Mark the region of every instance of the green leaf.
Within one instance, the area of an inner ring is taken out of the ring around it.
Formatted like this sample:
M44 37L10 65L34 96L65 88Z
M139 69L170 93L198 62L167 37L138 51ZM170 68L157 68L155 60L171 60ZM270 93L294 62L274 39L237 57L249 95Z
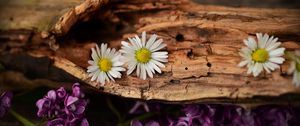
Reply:
M10 110L10 113L18 120L25 126L38 126L36 125L24 117L18 113L12 110Z
M0 62L0 71L6 70L5 69L5 68Z

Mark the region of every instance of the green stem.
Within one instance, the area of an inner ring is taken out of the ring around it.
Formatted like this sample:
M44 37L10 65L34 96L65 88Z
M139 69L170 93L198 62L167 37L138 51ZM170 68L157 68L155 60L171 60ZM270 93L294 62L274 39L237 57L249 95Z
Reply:
M38 126L36 125L24 117L18 113L14 111L12 109L9 111L10 113L11 114L25 126Z
M106 101L108 106L117 117L120 123L121 119L122 121L121 115L118 111L113 105L111 102L112 101L108 98L106 98Z
M0 71L6 70L5 69L5 68L0 62Z
M118 126L126 126L130 125L131 121L134 120L141 120L139 121L147 119L151 117L156 116L160 113L156 112L148 112L146 113L145 113L134 118L125 122L119 123Z

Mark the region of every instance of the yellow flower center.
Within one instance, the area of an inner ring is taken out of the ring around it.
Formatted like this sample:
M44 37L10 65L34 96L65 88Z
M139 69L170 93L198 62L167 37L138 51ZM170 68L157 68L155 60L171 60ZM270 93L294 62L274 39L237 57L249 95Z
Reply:
M111 59L110 61L108 58L101 58L98 62L99 69L104 72L108 72L110 69L111 71L112 65Z
M300 62L296 62L296 69L299 73L300 71Z
M269 56L268 52L264 49L259 49L255 50L252 54L252 60L256 61L254 62L258 62L262 63L267 61L269 57Z
M135 58L136 58L138 62L143 63L147 63L151 58L151 54L150 50L149 50L146 48L141 48L141 49L136 51L135 54Z

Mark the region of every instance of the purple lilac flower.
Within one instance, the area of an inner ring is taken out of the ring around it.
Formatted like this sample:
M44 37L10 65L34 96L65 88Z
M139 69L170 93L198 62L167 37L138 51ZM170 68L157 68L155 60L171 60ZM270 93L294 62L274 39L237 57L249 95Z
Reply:
M12 92L3 92L0 97L0 117L3 117L7 111L8 111L11 106L11 101L13 96Z
M254 120L252 114L251 116L251 111L247 111L241 107L236 106L232 105L223 105L225 106L218 105L216 108L217 110L214 116L214 121L213 121L215 125L222 126L254 126Z
M84 115L84 112L86 107L88 103L88 100L84 99L84 95L81 91L79 83L75 83L72 87L72 93L68 94L64 88L62 87L56 90L50 90L45 97L41 99L36 102L36 106L38 107L38 111L37 113L38 117L45 117L49 120L47 124L47 126L79 126L77 125L84 126L88 126L89 124L87 120Z
M163 107L163 105L155 102L150 102L136 101L132 108L130 109L128 113L131 114L135 115L140 114L151 112L159 112L161 111L161 107Z
M131 126L148 126L157 125L182 126L278 126L299 125L300 109L298 108L293 108L285 106L275 106L269 105L265 106L261 106L251 110L247 110L241 107L233 105L218 105L200 104L196 104L184 105L180 112L174 105L175 109L168 109L173 107L171 105L165 106L162 104L160 104L160 111L155 112L159 112L159 116L154 116L150 117L142 122L135 120L131 121ZM132 109L133 113L135 113L139 110L143 110L147 112L153 112L153 106L146 103L139 103L138 101ZM155 120L159 122L151 121L148 120Z
M178 121L168 121L171 123L168 125L173 126L196 126L200 125L205 126L211 126L213 125L212 118L215 112L215 109L212 108L208 105L185 105L183 109L182 108L182 113L183 111L185 115L181 117L179 117Z
M145 102L137 101L133 107L129 110L129 114L132 114L144 112L149 112L150 111L147 103ZM141 108L142 106L142 110L140 110Z
M262 106L253 110L253 115L255 120L255 124L258 126L288 126L288 122L291 118L292 117L291 112L288 108L282 107Z
M146 123L144 124L146 125L144 125L138 120L132 120L130 126L156 126L160 126L158 122L154 121L149 121Z

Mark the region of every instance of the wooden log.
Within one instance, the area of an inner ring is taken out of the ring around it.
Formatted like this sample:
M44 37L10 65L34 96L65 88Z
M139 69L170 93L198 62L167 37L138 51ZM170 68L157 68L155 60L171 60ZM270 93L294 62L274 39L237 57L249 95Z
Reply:
M0 15L1 20L0 23L0 30L25 29L36 30L40 32L42 31L46 32L51 31L51 33L55 33L57 35L61 35L66 34L69 30L77 21L86 20L91 16L94 11L98 9L108 1L106 0L87 0L83 2L80 0L41 0L43 1L35 0L2 0L0 3L1 12Z
M72 31L71 27L79 20L75 20L81 15L69 16L74 12L65 13L62 19L58 21L51 31L56 37L70 33L59 39L55 44L60 46L56 50L52 50L47 46L23 51L34 57L48 57L52 62L52 66L60 69L87 84L103 92L130 98L135 98L147 100L158 100L174 102L224 102L247 103L286 103L300 100L300 88L297 88L291 83L292 77L286 73L289 66L288 60L281 65L281 69L278 69L271 74L263 73L256 78L251 75L246 74L247 69L236 66L242 60L237 51L244 46L242 40L250 36L254 36L258 32L266 33L278 37L284 47L290 52L300 48L299 40L300 38L300 10L290 9L237 8L196 4L190 1L184 0L178 0L174 1L166 0L137 0L111 1L101 7L102 1L101 0L89 8L84 8L82 12L88 9L95 14L86 13L85 17L90 20L104 24L95 30L87 31L89 35L96 33L100 37L87 38L83 39L81 43L75 37L86 31L80 32L80 27ZM156 34L163 39L167 46L165 50L169 52L169 61L162 70L162 74L156 74L153 79L142 80L133 75L127 76L123 74L122 78L101 87L99 83L91 82L86 73L87 62L90 58L90 48L102 42L107 42L110 47L120 48L120 41L124 40L136 34L140 34L143 30L150 34ZM89 6L88 0L79 6ZM2 59L1 63L8 65L7 59ZM37 45L28 44L26 48L35 46ZM100 9L90 9L98 7L99 5ZM2 52L10 52L6 50Z

